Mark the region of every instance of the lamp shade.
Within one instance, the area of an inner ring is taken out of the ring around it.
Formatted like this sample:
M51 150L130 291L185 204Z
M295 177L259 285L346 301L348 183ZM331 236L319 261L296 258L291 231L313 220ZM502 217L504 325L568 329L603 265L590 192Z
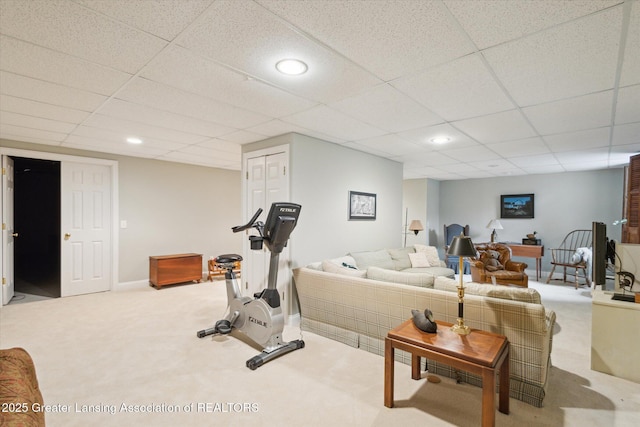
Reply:
M411 225L410 223L409 230L412 231L420 231L424 230L424 228L420 220L412 220Z
M476 257L477 253L475 248L472 242L470 237L462 235L454 236L448 251L448 255L463 257Z
M503 227L498 219L492 219L488 224L486 227L486 228L491 229L495 229L502 230L503 228Z

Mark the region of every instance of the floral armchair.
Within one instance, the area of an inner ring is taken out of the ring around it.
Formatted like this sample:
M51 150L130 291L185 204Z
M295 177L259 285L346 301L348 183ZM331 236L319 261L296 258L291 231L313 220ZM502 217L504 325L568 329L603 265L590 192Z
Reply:
M511 250L508 246L498 243L491 243L476 245L476 249L478 253L478 257L470 260L472 280L477 283L492 283L494 277L496 284L507 285L515 285L523 287L528 287L528 277L524 270L528 267L527 263L511 261ZM497 258L494 256L497 251Z

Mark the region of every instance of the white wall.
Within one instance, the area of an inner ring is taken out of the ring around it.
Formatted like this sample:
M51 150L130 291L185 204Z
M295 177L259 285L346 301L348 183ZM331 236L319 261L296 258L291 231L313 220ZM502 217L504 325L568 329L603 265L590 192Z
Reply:
M388 247L399 247L403 244L402 226L402 164L391 160L353 150L340 145L301 135L294 134L291 146L291 200L302 205L299 222L291 237L293 267L343 255L349 252L380 249ZM348 220L349 190L377 194L377 216L375 221L365 220Z
M403 181L403 199L402 222L402 232L404 233L406 228L406 239L406 246L410 247L415 244L428 244L428 237L429 233L428 229L427 206L427 200L428 188L426 179L414 179ZM425 230L421 231L416 235L407 229L413 220L420 220Z
M620 240L620 226L612 226L613 221L621 218L622 212L623 184L623 169L606 169L608 170L576 172L496 178L444 181L440 183L440 223L450 223L469 224L471 237L474 242L489 242L491 231L485 227L492 218L499 218L504 230L498 230L498 241L512 241L519 242L529 233L536 231L546 249L542 264L543 271L550 270L550 249L559 245L566 234L575 229L591 229L592 220L607 223L608 238ZM533 219L500 219L500 194L522 194L535 193L535 214ZM442 231L438 227L438 245L443 246ZM535 265L533 259L521 259L528 263L531 268Z
M119 219L127 221L127 229L119 229L119 272L118 283L147 281L149 277L149 256L190 252L203 253L203 271L206 271L206 260L211 256L233 252L242 253L242 236L234 235L229 228L242 222L240 205L241 197L240 172L192 165L123 156L6 140L0 140L0 146L36 151L114 160L118 161L119 181Z

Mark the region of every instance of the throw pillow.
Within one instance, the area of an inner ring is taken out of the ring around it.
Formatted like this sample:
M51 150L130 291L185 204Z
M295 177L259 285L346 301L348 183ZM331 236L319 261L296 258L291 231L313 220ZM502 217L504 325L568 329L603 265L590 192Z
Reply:
M358 277L362 277L362 278L366 277L366 270L359 270L352 268L339 266L328 260L322 261L322 267L323 271L331 273L351 276Z
M414 247L417 253L426 253L428 261L431 266L440 266L440 260L437 249L436 247L419 244L415 244Z
M416 253L409 253L408 255L410 259L412 268L421 268L430 267L431 265L427 257L427 254L423 252L418 252Z

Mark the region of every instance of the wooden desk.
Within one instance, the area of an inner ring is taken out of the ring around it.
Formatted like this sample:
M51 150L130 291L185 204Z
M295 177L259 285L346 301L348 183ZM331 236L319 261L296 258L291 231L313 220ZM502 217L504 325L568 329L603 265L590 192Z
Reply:
M541 260L544 255L544 246L532 245L525 245L514 243L508 242L503 243L510 247L512 252L512 256L526 257L531 258L535 258L536 266L536 281L538 281L540 277L541 265L542 261Z
M384 406L392 408L394 404L394 349L397 348L411 353L412 379L416 380L421 379L420 370L420 356L481 376L483 381L482 394L482 427L495 426L495 396L496 372L500 371L499 398L499 412L509 414L509 342L505 336L474 329L469 335L463 336L452 332L450 323L437 321L438 329L436 333L425 333L416 328L413 321L409 319L388 333L385 342Z

